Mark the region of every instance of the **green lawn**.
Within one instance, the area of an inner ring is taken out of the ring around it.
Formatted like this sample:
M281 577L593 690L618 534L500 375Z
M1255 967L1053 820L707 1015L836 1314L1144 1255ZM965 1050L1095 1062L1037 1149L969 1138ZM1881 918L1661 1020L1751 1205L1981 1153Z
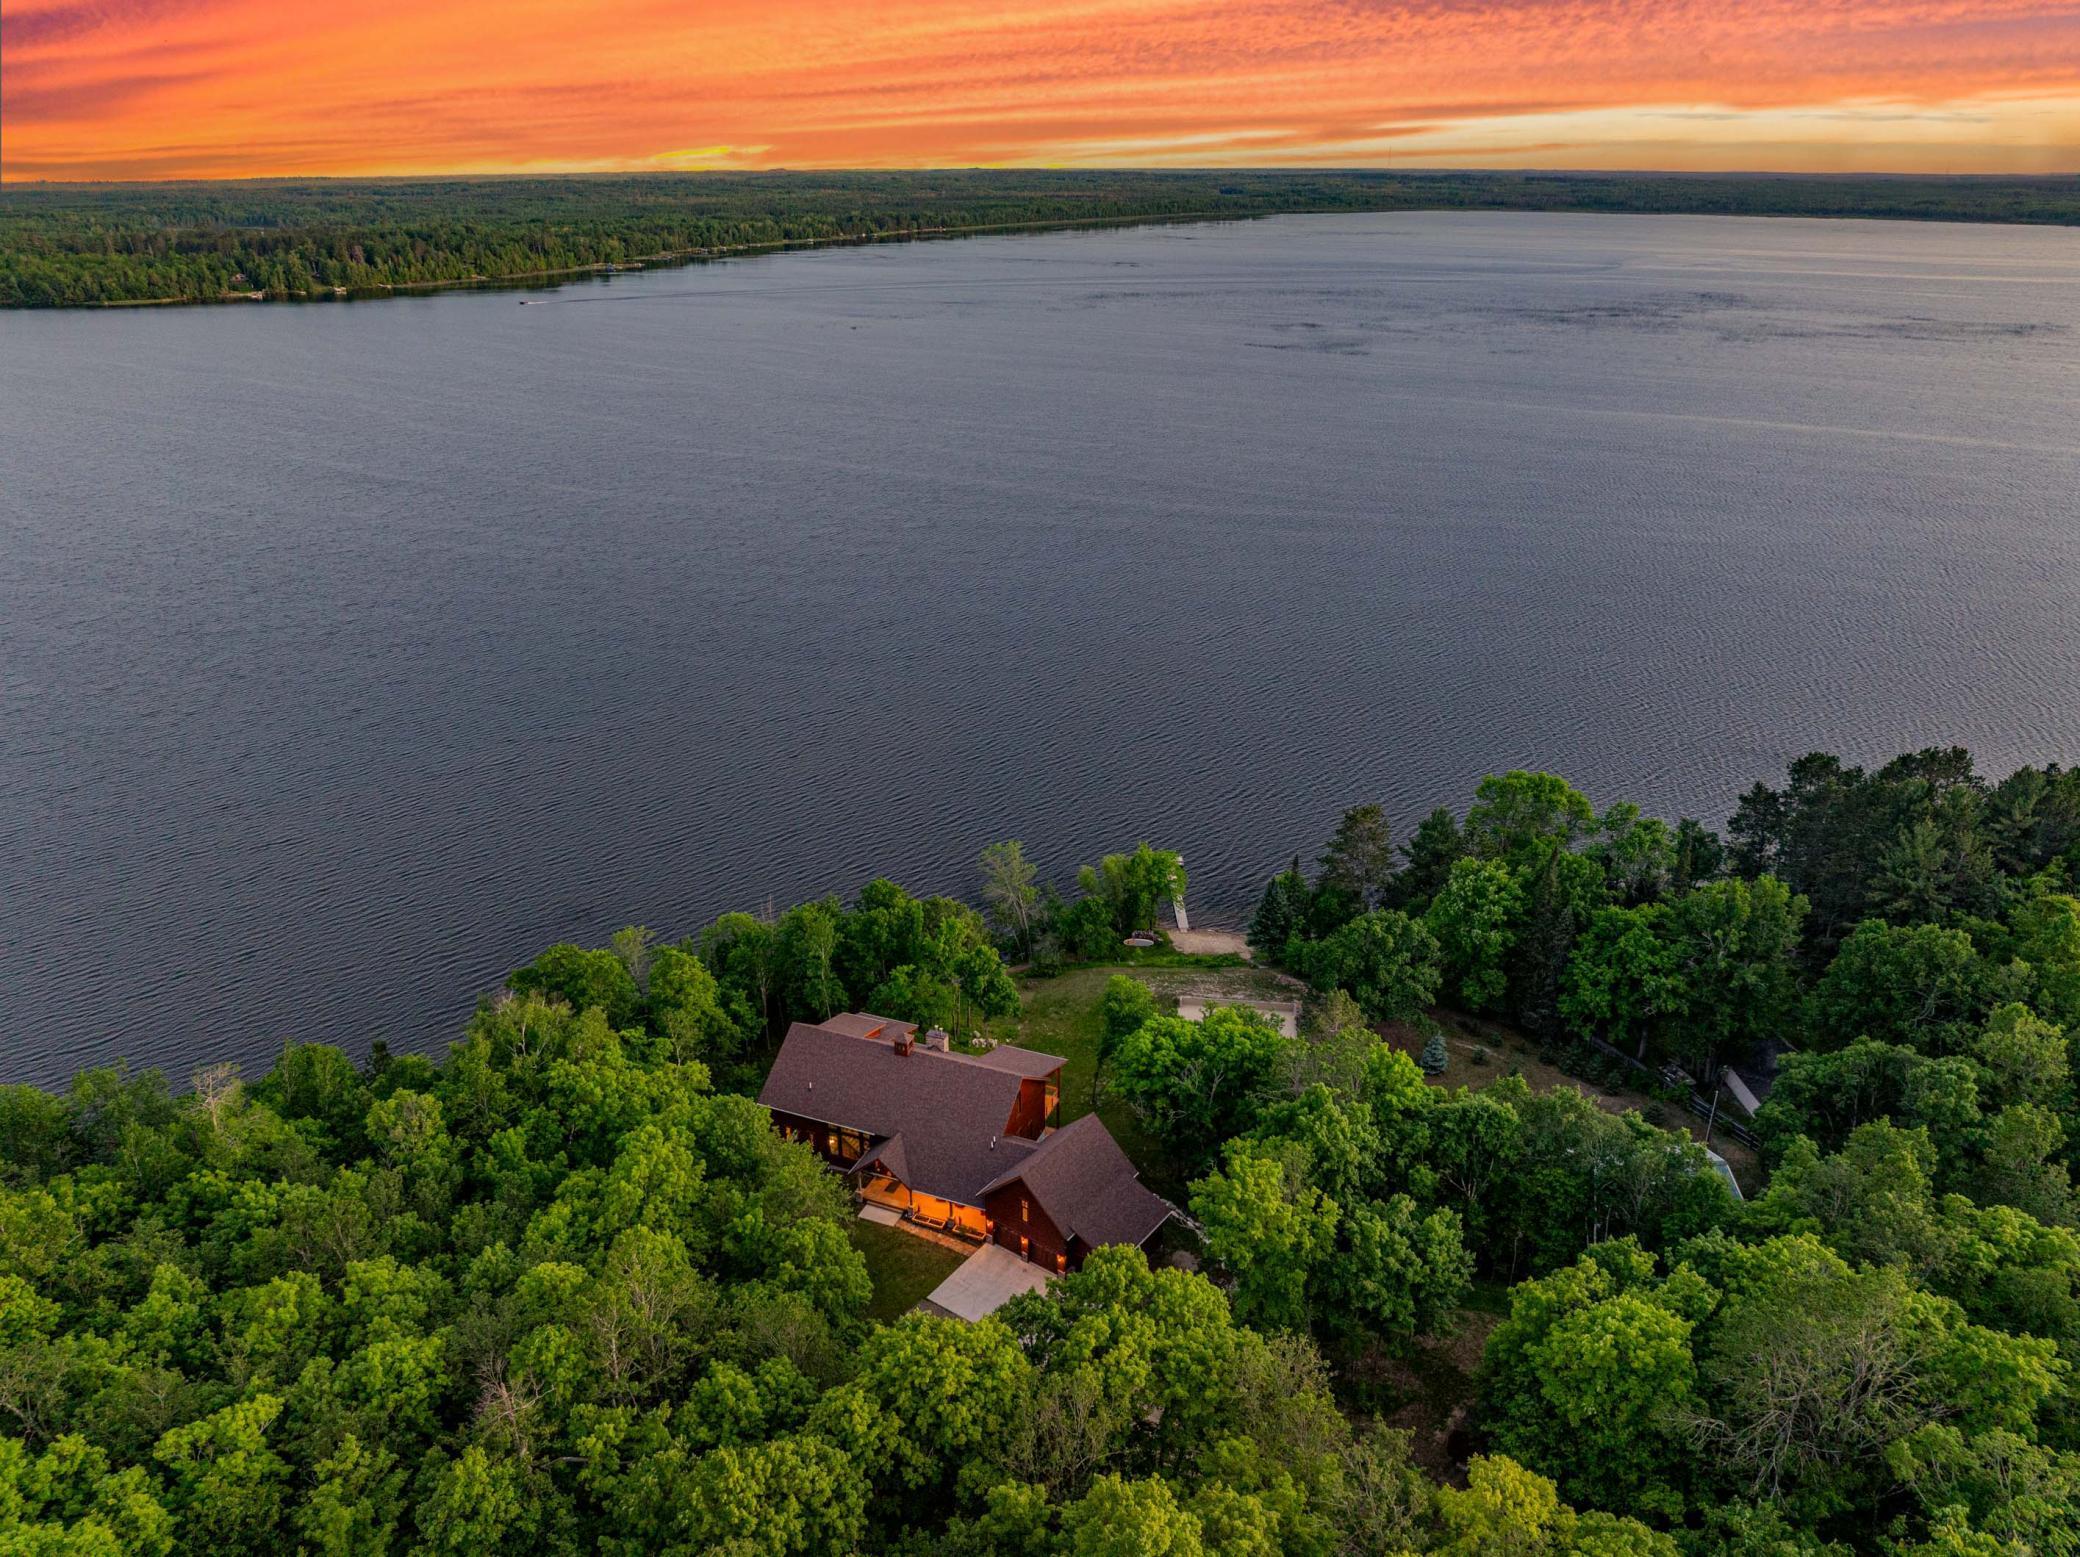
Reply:
M1111 976L1127 971L1151 986L1160 1002L1186 991L1221 993L1240 998L1294 998L1295 992L1269 973L1221 959L1208 959L1206 965L1077 968L1053 978L1021 981L1023 1008L1018 1016L990 1024L990 1035L996 1039L1064 1058L1060 1121L1065 1124L1092 1111L1092 1085L1102 1027L1100 1001ZM1097 1109L1106 1126L1141 1171L1143 1180L1155 1191L1181 1204L1184 1191L1183 1177L1123 1102L1107 1099Z
M902 1230L856 1219L850 1225L851 1238L864 1257L875 1289L867 1316L878 1322L889 1322L906 1313L933 1290L962 1263L964 1255Z

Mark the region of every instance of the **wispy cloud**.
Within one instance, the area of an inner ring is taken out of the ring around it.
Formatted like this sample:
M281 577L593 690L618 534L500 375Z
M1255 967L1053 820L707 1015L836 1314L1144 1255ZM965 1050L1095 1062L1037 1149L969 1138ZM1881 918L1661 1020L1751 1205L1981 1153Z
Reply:
M2080 168L2080 9L2027 0L1381 0L637 0L419 0L407 11L337 0L8 0L0 42L0 173L15 178L585 168L1126 163L1469 163L1690 166Z

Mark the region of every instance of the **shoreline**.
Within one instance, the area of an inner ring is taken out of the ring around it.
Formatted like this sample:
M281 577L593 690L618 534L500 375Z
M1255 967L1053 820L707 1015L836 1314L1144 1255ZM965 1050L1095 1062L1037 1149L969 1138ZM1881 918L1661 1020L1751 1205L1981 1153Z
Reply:
M235 303L356 301L468 288L550 288L573 278L835 247L1243 221L1296 215L1542 215L1743 218L2007 228L2080 228L2080 174L1995 177L1449 171L1381 169L1116 173L957 171L930 174L734 175L726 180L597 176L513 180L352 181L31 188L0 212L0 310L128 308ZM414 270L447 272L413 279L372 279Z
M332 287L306 292L233 291L210 297L171 297L96 301L46 309L0 303L0 313L179 307L211 307L244 304L313 304L378 301L398 294L552 286L561 278L579 278L653 269L674 269L714 261L806 250L936 241L980 235L1036 235L1048 232L1249 221L1285 216L1421 214L1403 209L1371 211L1297 209L1288 211L1155 213L1112 217L1080 217L1037 221L909 228L894 231L768 241L645 254L626 261L601 261L577 266L435 280L378 283L363 287Z

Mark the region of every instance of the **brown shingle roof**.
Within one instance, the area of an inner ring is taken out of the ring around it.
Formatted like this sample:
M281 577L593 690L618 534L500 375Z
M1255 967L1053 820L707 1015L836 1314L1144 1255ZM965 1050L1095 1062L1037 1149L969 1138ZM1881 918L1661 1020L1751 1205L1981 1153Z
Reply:
M875 1139L886 1166L896 1168L886 1155L892 1137L900 1148L903 1182L924 1193L979 1206L981 1187L1034 1149L1031 1142L1002 1134L1017 1100L1021 1079L1015 1072L966 1063L924 1048L899 1056L887 1040L863 1040L825 1025L792 1024L758 1099L769 1108L865 1132Z
M1018 1180L1065 1236L1075 1236L1092 1246L1113 1243L1142 1244L1175 1210L1140 1183L1133 1164L1094 1113L1059 1129L985 1186L984 1195Z
M1000 1045L990 1050L974 1055L949 1052L949 1057L992 1069L1009 1072L1028 1079L1043 1078L1061 1071L1067 1062L1063 1057L1041 1053L1009 1045Z
M880 1037L892 1040L900 1032L915 1033L917 1025L868 1013L848 1012L833 1015L817 1025L825 1030L856 1038Z

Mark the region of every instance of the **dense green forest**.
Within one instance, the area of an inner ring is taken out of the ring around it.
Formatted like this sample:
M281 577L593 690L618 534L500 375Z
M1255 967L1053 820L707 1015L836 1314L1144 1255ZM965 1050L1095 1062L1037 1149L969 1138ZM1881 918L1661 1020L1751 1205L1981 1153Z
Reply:
M2049 766L1982 781L1963 752L1938 750L1865 771L1816 755L1745 797L1725 833L1590 801L1555 775L1499 774L1397 840L1378 806L1354 807L1316 864L1273 879L1251 926L1259 947L1314 986L1299 1039L1239 1007L1185 1023L1124 974L1104 989L1103 1091L1135 1113L1185 1183L1200 1271L1117 1249L985 1322L865 1318L872 1286L838 1181L748 1098L786 1022L859 1006L975 1032L1016 1019L1015 963L1112 962L1184 881L1176 855L1145 845L1080 870L1066 896L1011 842L985 851L978 910L883 882L770 917L732 913L676 945L631 927L604 949L557 946L513 974L442 1058L291 1043L261 1079L210 1066L178 1094L159 1075L89 1070L64 1095L0 1088L0 1550L39 1553L478 1553L1565 1554L1605 1557L2025 1557L2080 1552L2080 1278L2071 1033L2080 1029L2080 775ZM1459 1086L1441 1044L1407 1050L1442 1008L1482 1014L1584 1064L1737 1064L1776 1081L1755 1122L1771 1172L1762 1193L1738 1201L1689 1135L1510 1073ZM1507 1310L1488 1338L1460 1463L1439 1482L1375 1416L1367 1365L1463 1325L1480 1306Z
M94 185L17 185L0 192L0 306L45 307L117 303L376 294L388 288L520 277L802 243L863 240L1018 226L1362 210L1489 209L1866 217L2073 224L2080 221L2080 178L1925 177L1349 171L788 173Z

